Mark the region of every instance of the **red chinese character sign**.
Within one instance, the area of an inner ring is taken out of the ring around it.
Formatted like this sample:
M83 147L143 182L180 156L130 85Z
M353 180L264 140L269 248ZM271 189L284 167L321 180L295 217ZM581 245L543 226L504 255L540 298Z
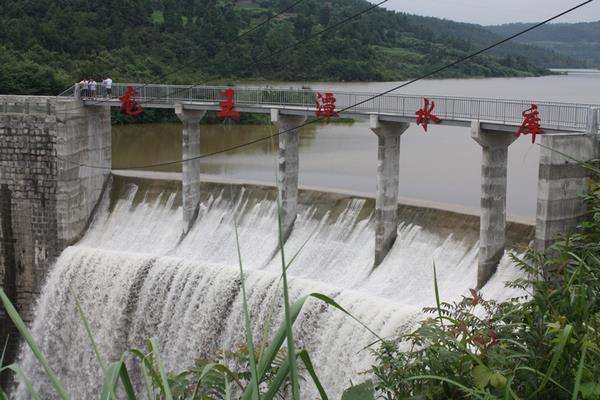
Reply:
M519 137L521 134L525 135L532 134L532 143L535 143L536 135L545 133L541 127L541 118L536 104L532 104L530 109L525 110L522 114L523 118L523 122L517 131L515 136Z
M435 107L435 102L428 99L429 98L424 98L424 106L415 113L417 117L416 119L417 125L421 125L426 133L427 132L429 123L435 123L437 124L441 122L440 118L433 114Z
M324 117L328 119L332 117L337 117L340 115L335 111L336 103L336 99L333 93L328 93L323 94L316 92L316 117Z
M235 92L231 87L222 92L223 100L219 103L220 107L220 111L217 112L217 116L220 118L227 118L235 120L239 120L241 115L240 112L234 110L235 104Z
M135 117L140 115L144 111L140 104L134 99L137 93L133 87L129 86L128 85L127 89L123 95L119 97L121 104L121 110L123 114Z

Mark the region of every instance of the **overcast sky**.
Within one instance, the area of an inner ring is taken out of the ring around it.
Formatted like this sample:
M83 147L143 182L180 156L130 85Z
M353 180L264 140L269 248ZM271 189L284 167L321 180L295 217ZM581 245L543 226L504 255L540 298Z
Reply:
M433 16L458 21L482 24L497 24L513 22L537 22L548 18L580 3L585 0L390 0L383 7L419 15ZM569 22L596 21L600 20L600 0L594 0L593 2L574 12L561 18L556 22ZM375 3L382 0L369 0Z

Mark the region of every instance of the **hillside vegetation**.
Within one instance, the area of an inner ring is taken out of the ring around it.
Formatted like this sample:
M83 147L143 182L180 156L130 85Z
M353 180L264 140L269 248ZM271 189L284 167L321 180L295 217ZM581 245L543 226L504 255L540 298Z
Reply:
M109 75L116 81L157 82L165 74L171 74L163 80L172 83L226 82L233 79L302 80L395 80L410 78L463 55L482 44L489 44L500 37L479 26L414 16L378 9L292 50L284 49L370 6L365 0L306 0L288 12L241 39L236 39L240 34L291 4L292 0L86 0L73 0L66 3L50 0L0 0L0 93L22 93L55 94L84 77L100 78ZM483 76L526 76L546 73L544 60L560 58L551 52L522 45L510 45L491 55L483 56L447 71L445 77Z
M524 43L551 50L577 61L578 66L593 68L600 68L600 21L595 22L568 24L569 23L551 24L530 32L518 39L518 43ZM533 24L508 24L488 27L489 30L497 34L504 35L511 35L532 25ZM574 65L569 64L564 66L571 67Z

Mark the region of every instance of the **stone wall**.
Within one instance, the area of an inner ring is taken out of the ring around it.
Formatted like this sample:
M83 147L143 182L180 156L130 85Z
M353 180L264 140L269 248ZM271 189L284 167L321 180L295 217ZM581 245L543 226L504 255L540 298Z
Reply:
M36 298L47 272L63 248L77 240L85 230L109 175L109 169L96 169L81 167L77 163L91 164L110 168L111 158L111 143L110 110L106 107L83 107L80 101L41 97L0 96L0 282L26 322L31 322ZM9 332L13 338L17 337L0 306L1 342ZM15 348L14 343L10 350L14 354Z

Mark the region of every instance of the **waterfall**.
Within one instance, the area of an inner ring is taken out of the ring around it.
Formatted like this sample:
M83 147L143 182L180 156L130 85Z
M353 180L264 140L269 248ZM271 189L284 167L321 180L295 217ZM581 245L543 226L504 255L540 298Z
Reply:
M63 252L50 273L38 302L32 332L52 367L74 398L95 398L100 390L102 373L74 304L75 295L89 320L103 358L114 362L126 348L143 348L145 339L156 337L167 370L176 372L190 366L198 357L210 357L223 350L235 350L245 343L239 272L234 230L234 218L238 227L254 336L256 340L274 332L283 318L280 274L281 263L277 249L277 207L272 190L206 185L198 221L186 237L181 237L180 193L172 190L152 190L142 185L125 182L104 198L91 226L81 241ZM389 255L377 269L372 269L374 252L373 205L371 200L313 193L303 195L295 227L285 246L287 260L295 259L288 271L291 298L295 299L312 292L321 292L330 296L381 336L388 337L410 331L422 316L421 309L434 303L433 261L437 268L441 296L444 301L457 300L476 284L477 219L434 210L402 207L398 239ZM370 333L344 314L315 300L309 300L295 324L295 332L299 347L307 349L330 396L338 399L344 388L367 378L374 358L369 350L361 350L376 339ZM502 299L515 294L503 284L519 274L505 255L496 274L483 290L487 297ZM44 398L55 398L51 386L31 352L24 346L19 362ZM303 385L303 398L317 398L317 391L308 380ZM18 387L17 398L27 398L23 387Z

